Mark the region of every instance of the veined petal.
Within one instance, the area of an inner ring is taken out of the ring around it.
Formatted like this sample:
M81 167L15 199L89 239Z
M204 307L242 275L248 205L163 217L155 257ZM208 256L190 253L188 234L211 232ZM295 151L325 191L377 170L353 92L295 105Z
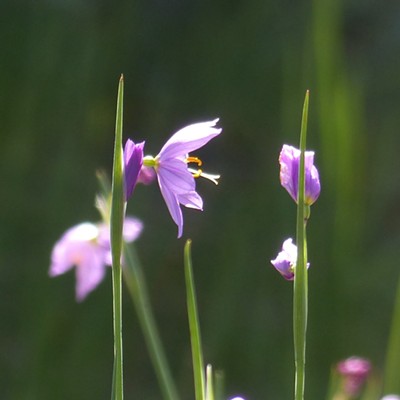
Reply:
M160 190L172 218L178 227L178 238L182 237L183 229L183 218L179 203L177 198L175 194L171 190L168 185L164 180L162 175L158 174L158 179Z
M157 170L158 176L161 176L164 184L175 194L181 194L196 190L195 189L195 182L194 178L191 173L188 169L185 161L177 159L169 159L164 161L160 161Z
M132 140L128 139L125 145L124 152L124 157L125 189L125 198L128 199L132 194L138 179L139 174L141 170L143 163L143 150L145 142L135 144Z
M184 205L186 207L201 210L202 212L203 208L203 201L199 194L195 191L191 191L183 194L179 194L178 193L177 198L180 204Z
M216 128L215 126L219 119L211 121L193 124L183 128L174 134L165 144L162 148L158 156L161 161L166 159L180 157L202 147L210 140L216 136L219 135L222 130L221 128Z

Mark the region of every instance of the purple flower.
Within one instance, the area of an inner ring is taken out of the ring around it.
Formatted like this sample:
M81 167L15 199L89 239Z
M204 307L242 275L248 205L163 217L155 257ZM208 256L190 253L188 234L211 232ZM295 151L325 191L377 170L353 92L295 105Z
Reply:
M294 276L297 259L297 246L293 244L292 239L290 238L285 240L282 246L282 251L278 255L275 260L271 260L272 264L276 269L285 279L290 281L294 280ZM309 268L309 262L306 267Z
M271 260L272 264L281 275L287 280L294 280L294 270L297 260L297 246L292 243L292 239L290 238L285 240L282 246L282 251L280 252L275 260Z
M300 150L288 145L283 145L279 158L280 166L280 177L281 185L285 188L297 204L298 198L298 181L300 158ZM313 165L314 161L314 151L305 151L305 204L309 206L313 204L318 199L320 192L320 185L319 176L317 168Z
M366 380L368 376L371 369L371 365L369 361L365 359L358 357L351 357L347 359L338 363L337 370L344 380L343 383L343 389L345 393L349 396L357 396L360 391L362 386Z
M76 297L77 301L82 301L90 292L96 288L103 279L105 275L106 265L111 265L111 255L109 226L105 224L97 225L87 222L75 226L66 231L53 248L51 258L51 263L49 274L52 277L63 274L69 270L76 266ZM127 217L124 222L123 237L126 242L131 242L135 240L140 236L143 226L141 222L134 218Z
M132 140L128 139L125 145L124 152L124 160L125 182L125 199L127 200L132 194L139 177L143 163L143 150L145 142L135 144Z
M188 167L188 163L195 163L199 168L202 164L202 161L196 157L189 157L189 153L200 148L213 138L221 133L221 129L215 127L218 119L216 120L190 125L176 132L165 144L157 156L146 156L143 160L143 168L152 168L156 172L160 189L169 211L172 218L178 227L178 238L182 236L183 230L183 217L180 205L200 210L203 210L203 200L196 191L195 178L200 176L210 180L217 184L218 175L213 175L205 173L200 169L193 169ZM131 187L132 184L130 176L126 176L127 187ZM125 164L129 163L132 156L125 154ZM140 179L146 180L145 176L141 175ZM137 174L134 182L134 184L137 180Z

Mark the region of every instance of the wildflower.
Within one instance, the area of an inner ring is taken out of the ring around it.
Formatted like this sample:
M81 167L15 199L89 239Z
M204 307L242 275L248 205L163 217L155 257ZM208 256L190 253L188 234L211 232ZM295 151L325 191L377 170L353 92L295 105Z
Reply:
M293 244L292 239L290 238L285 240L282 246L282 251L278 255L275 260L271 260L272 264L281 275L287 280L294 280L294 274L297 261L297 246ZM309 262L306 267L309 268Z
M188 167L188 164L193 163L200 167L203 162L198 158L187 155L193 151L200 148L213 138L221 133L221 129L215 127L218 119L216 120L190 125L176 132L165 144L159 153L156 157L150 156L143 157L143 168L153 168L157 175L159 186L163 197L173 220L178 227L178 238L182 236L183 228L183 217L180 205L190 208L201 210L203 209L203 200L196 191L195 178L202 177L208 179L217 184L218 175L213 175L205 173L200 169L193 169ZM126 176L127 187L131 187L131 177ZM125 163L129 163L130 159L129 155L125 155Z
M390 395L386 395L382 398L380 399L383 400L400 400L400 396L393 394L388 394Z
M298 184L300 157L300 150L288 145L283 145L279 158L280 166L280 178L281 184L288 192L297 204L298 198ZM305 204L309 206L313 204L318 199L320 192L320 187L319 174L317 169L314 165L314 151L305 151Z
M365 359L358 357L351 357L347 359L338 363L337 370L344 380L343 383L343 389L345 393L349 396L357 396L359 393L368 376L371 369L371 365L369 361Z
M145 142L135 144L132 140L128 139L125 145L124 151L125 183L125 199L127 200L132 194L139 177L143 163L143 150Z
M105 224L100 224L96 225L88 222L84 222L67 230L53 248L51 258L51 263L49 274L52 277L63 274L69 270L76 266L76 297L77 301L82 301L93 290L98 286L105 276L106 265L111 265L111 251L109 226ZM137 239L141 233L143 227L141 222L134 218L127 217L124 222L123 237L126 242L131 242Z

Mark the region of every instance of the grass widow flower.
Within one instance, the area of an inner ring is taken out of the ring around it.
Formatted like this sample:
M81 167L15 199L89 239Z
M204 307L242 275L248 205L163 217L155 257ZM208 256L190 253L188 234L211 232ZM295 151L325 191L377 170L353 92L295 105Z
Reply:
M271 260L272 264L275 268L285 279L290 281L294 280L295 269L297 261L297 246L293 244L292 238L288 238L290 239L285 240L282 246L282 251L278 255L275 260ZM309 262L306 267L309 268Z
M288 192L297 204L298 198L298 184L300 160L300 150L288 145L283 145L279 158L280 168L280 178L281 184ZM320 183L318 170L314 165L314 151L305 151L305 205L310 206L317 200L320 194Z
M96 225L88 222L84 222L73 227L67 230L55 245L52 251L49 273L51 277L57 276L65 273L76 266L76 297L77 301L81 301L85 299L88 294L97 287L104 278L107 265L111 266L110 227L104 223ZM131 242L137 239L140 235L143 227L142 222L135 218L126 217L123 229L123 237L126 242Z
M371 369L371 365L369 361L363 358L359 357L351 357L338 363L337 368L337 372L342 376L343 380L343 390L346 394L346 395L354 397L358 395L369 374Z
M178 238L182 237L183 229L183 217L180 205L190 208L201 210L203 209L203 200L196 191L195 178L202 177L208 179L217 184L218 175L205 174L200 168L196 169L189 168L188 164L193 163L200 167L203 163L198 157L189 156L189 153L202 147L209 141L220 133L222 129L214 127L219 120L216 120L200 123L193 124L185 127L174 134L165 144L157 156L147 156L143 158L143 168L152 168L156 172L160 190L173 220L178 227ZM130 177L126 176L127 187L131 186ZM130 162L130 157L125 154L125 163Z

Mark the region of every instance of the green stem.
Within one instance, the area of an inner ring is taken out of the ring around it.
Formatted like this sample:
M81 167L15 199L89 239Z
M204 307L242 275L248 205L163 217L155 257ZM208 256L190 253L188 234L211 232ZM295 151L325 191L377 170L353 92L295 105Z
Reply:
M295 354L295 400L304 400L305 372L305 361L306 339L307 320L308 304L308 291L307 258L306 225L305 186L305 156L308 112L309 94L307 90L304 102L300 137L300 149L301 153L300 157L299 174L297 218L296 241L298 249L298 254L295 272L294 287L293 310L294 348Z
M179 400L179 396L172 377L163 348L160 337L151 308L147 287L144 275L138 259L134 250L133 246L125 246L124 250L125 258L125 266L123 270L124 275L134 306L136 310L141 327L146 343L160 386L164 399L169 400Z
M123 178L123 162L122 139L123 105L123 77L122 74L119 83L117 101L116 123L115 136L112 182L110 229L112 260L113 305L114 356L114 362L112 392L111 396L112 400L123 400L123 366L122 343L122 308L121 304L122 280L121 260L123 223L125 211L125 204Z
M203 354L202 351L200 331L196 297L192 267L191 252L191 240L187 240L184 250L184 263L187 298L187 304L190 334L194 375L195 393L195 400L206 400Z
M393 312L392 321L386 356L386 360L384 380L384 394L396 393L400 393L400 382L399 378L400 362L400 280L399 278L395 303Z

